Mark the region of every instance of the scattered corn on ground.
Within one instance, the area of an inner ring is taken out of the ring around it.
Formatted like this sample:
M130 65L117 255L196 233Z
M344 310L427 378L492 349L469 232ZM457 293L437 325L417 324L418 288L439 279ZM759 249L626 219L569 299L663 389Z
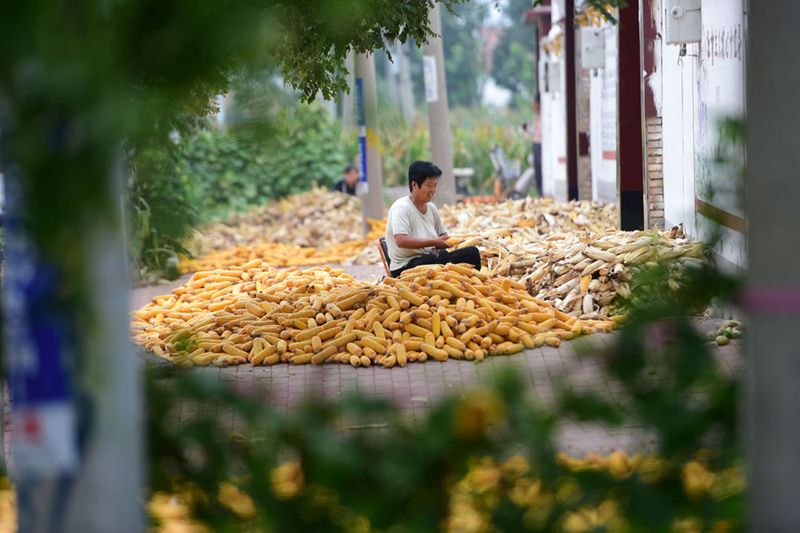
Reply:
M343 271L326 266L303 270L292 268L278 271L257 259L237 267L196 273L187 283L133 313L133 341L180 366L209 365L223 366L240 364L267 365L279 363L307 364L338 363L362 366L377 364L386 367L429 360L445 361L449 358L479 360L491 355L506 355L545 344L556 346L579 335L612 330L615 322L605 319L578 320L529 295L524 286L508 278L494 277L464 265L438 265L417 267L377 285L358 281Z
M491 531L491 516L503 495L528 513L532 526L546 521L556 502L567 503L573 499L579 486L566 480L557 487L544 486L526 460L517 454L502 462L489 458L477 458L472 461L466 474L452 486L449 496L449 513L444 527L445 531L468 533ZM607 473L620 480L637 474L644 483L654 483L663 477L667 469L667 463L656 455L629 454L618 449L606 456L590 453L580 459L560 452L557 460L571 472L591 471ZM700 454L698 458L683 465L681 471L683 490L690 499L699 500L708 494L717 502L741 494L745 489L745 478L740 467L714 472ZM193 519L187 497L179 494L154 493L150 497L147 508L150 516L156 523L155 531L163 533L202 532L210 531ZM598 530L626 531L626 519L616 501L607 500L596 505L583 505L570 510L563 517L562 530L571 533L580 533ZM286 463L273 469L270 475L273 494L279 499L291 500L307 489L299 463ZM222 483L217 496L219 502L244 519L253 518L257 508L251 497L231 483ZM0 533L16 532L16 503L12 488L6 479L0 479ZM697 519L682 518L676 525L675 531L704 531L719 527L725 532L724 524L704 524ZM360 522L370 531L369 521L362 516Z
M357 198L315 187L310 191L285 198L241 214L235 214L224 221L207 224L201 228L189 248L197 259L182 257L178 268L182 274L237 265L259 257L272 266L281 267L296 265L309 266L330 263L342 263L366 249L385 232L385 220L369 220L370 233L364 238L360 202Z
M302 266L313 266L327 264L337 264L352 263L351 258L361 253L366 249L375 250L375 240L380 236L384 235L386 222L382 220L369 220L370 230L366 238L337 243L322 247L304 246L271 242L259 242L212 252L198 259L182 258L179 267L180 273L191 273L206 270L221 269L245 263L259 258L273 267ZM379 261L376 250L374 263Z
M211 253L199 259L182 259L179 265L180 273L190 273L208 270L221 269L259 259L274 267L307 266L342 263L352 256L359 253L364 249L366 242L362 239L319 248L298 246L276 243L263 243L248 245L242 245L232 248Z
M490 271L519 281L534 296L550 303L561 311L580 319L603 319L619 314L618 296L628 297L634 270L640 266L662 262L669 264L669 285L677 290L686 268L701 264L705 253L702 243L687 241L681 231L622 232L613 230L617 219L616 206L596 202L578 201L561 203L548 199L526 199L491 205L463 204L442 207L441 216L453 234L450 242L458 248L477 244ZM315 189L219 224L209 234L212 248L218 240L245 243L228 249L217 251L195 260L184 259L178 268L183 273L229 268L258 259L276 267L334 264L380 264L374 240L385 233L385 221L370 221L371 231L367 238L343 242L337 240L354 232L350 226L360 225L358 201L340 194ZM334 244L318 248L300 245L321 242ZM281 242L263 243L266 238Z
M328 245L364 239L359 198L319 188L315 188L309 191L271 202L264 206L230 216L227 220L207 224L200 229L198 237L191 248L197 257L213 251L224 250L238 246L271 242L311 247L324 243Z

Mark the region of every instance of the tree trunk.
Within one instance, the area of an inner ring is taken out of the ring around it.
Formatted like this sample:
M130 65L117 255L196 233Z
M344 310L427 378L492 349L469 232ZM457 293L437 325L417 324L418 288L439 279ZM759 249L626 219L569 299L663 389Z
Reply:
M368 229L367 219L373 219L383 220L384 215L384 207L382 185L382 171L379 151L377 91L375 75L374 54L358 54L356 58L355 70L357 91L359 141L361 152L361 176L357 189L362 199L362 212L366 229Z
M396 60L400 69L399 85L401 108L407 124L413 124L415 117L415 107L410 65L410 61L407 49L408 44L398 44L396 47Z

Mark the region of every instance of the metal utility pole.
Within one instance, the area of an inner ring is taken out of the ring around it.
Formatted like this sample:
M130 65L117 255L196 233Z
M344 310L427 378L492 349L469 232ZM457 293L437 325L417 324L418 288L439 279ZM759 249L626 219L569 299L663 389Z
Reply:
M568 193L568 200L578 200L579 196L578 173L578 146L577 123L576 72L575 23L575 0L565 0L565 13L564 17L565 23L564 38L565 46L564 50L566 87L565 93L566 113L566 162Z
M423 52L426 100L428 105L429 128L433 163L439 167L443 173L439 181L436 194L433 201L438 206L455 203L455 183L453 169L452 137L449 120L449 109L447 95L441 24L440 7L438 1L429 12L429 23L432 30L438 36L431 39L424 45Z
M368 228L367 219L384 219L384 204L382 186L382 172L380 156L378 148L379 140L377 132L378 124L377 94L374 59L374 54L358 54L355 60L356 94L360 156L360 176L356 191L362 199L362 214L366 228Z
M749 531L800 531L800 506L796 503L800 489L800 427L797 423L797 414L800 409L797 327L800 322L800 250L797 245L796 229L800 227L800 210L797 205L800 192L797 170L800 166L800 153L795 145L800 114L796 101L800 88L800 70L786 67L791 54L800 47L800 37L795 24L800 16L800 3L787 1L775 2L749 2L748 26L747 99L746 136L747 156L745 179L747 222L748 273L745 306L748 316L746 390L747 449L749 473Z
M645 229L644 173L645 149L643 132L642 81L641 38L639 16L639 0L627 0L627 5L619 9L618 34L619 38L618 53L618 90L617 94L618 116L618 181L620 217L620 229L628 231Z

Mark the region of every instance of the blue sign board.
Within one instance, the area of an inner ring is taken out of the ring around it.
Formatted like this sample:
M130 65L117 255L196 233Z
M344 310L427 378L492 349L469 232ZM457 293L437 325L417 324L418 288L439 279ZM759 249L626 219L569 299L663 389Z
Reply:
M368 190L367 151L367 135L364 106L363 83L363 78L356 78L356 104L358 132L358 138L360 161L360 171L359 182L357 186L357 192L364 195Z

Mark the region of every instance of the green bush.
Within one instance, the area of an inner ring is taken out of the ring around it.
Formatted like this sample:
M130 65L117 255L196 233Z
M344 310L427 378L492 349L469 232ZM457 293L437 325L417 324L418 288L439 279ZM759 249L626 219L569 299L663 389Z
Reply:
M141 280L152 273L168 275L170 257L187 252L183 245L200 218L193 204L188 181L176 172L176 148L165 143L145 145L133 150L129 155L128 201L129 249L134 275Z
M431 154L428 129L426 125L422 120L418 119L411 125L406 124L405 119L397 112L381 115L379 125L380 149L384 186L407 186L407 169L414 160L431 160Z
M493 188L494 171L489 155L490 148L495 145L503 148L507 159L520 161L524 170L527 164L526 159L530 150L530 142L521 134L519 126L526 119L523 115L512 112L492 112L482 109L453 109L451 114L454 166L473 168L475 173L469 185L473 194L488 194ZM431 155L428 130L425 121L419 120L409 127L398 113L391 113L381 117L380 128L381 151L384 182L387 186L406 185L406 172L409 164L418 159L430 159Z
M251 129L239 131L235 128L229 131L203 129L185 143L178 166L180 175L190 183L192 200L202 219L207 220L223 216L232 211L236 211L263 204L270 200L310 189L312 185L330 186L340 177L348 159L346 146L343 142L339 126L319 107L299 104L295 107L283 108L272 119L273 127L264 135L254 136Z
M522 169L526 168L528 155L531 148L530 143L521 133L520 124L527 120L523 115L509 111L501 112L494 112L484 109L455 109L451 113L454 161L454 166L474 168L475 173L470 183L471 191L475 194L485 194L493 191L494 171L489 155L489 150L494 146L501 147L509 161L520 161Z

